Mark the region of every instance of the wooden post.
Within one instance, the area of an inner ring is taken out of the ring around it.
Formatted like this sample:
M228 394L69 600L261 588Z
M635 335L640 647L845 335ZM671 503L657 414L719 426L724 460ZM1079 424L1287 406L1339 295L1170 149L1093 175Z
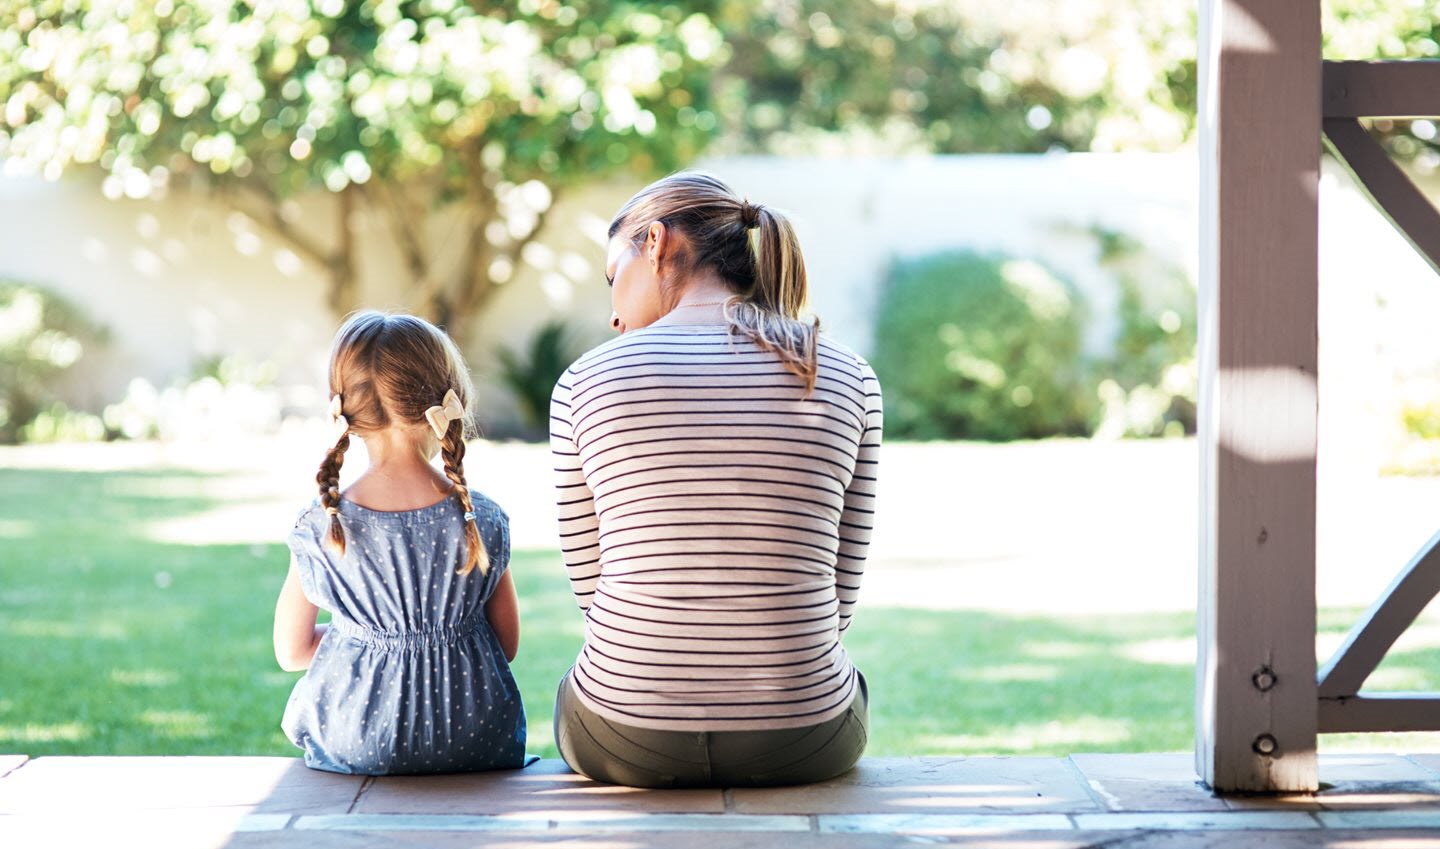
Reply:
M1315 515L1317 258L1317 199L1321 134L1320 0L1203 0L1200 12L1199 94L1201 255L1200 304L1200 428L1201 474L1196 760L1199 776L1217 792L1288 792L1316 790Z

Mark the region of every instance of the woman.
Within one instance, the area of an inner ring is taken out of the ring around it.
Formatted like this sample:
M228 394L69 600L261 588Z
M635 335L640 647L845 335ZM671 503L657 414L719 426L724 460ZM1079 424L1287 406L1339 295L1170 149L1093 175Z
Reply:
M559 379L552 400L552 445L556 458L561 543L572 587L586 622L586 644L558 691L554 726L561 755L573 770L597 780L643 787L779 785L821 781L851 769L865 747L868 720L866 684L840 643L853 615L869 539L881 426L880 386L867 362L797 318L807 295L802 255L791 224L776 211L748 203L713 176L682 172L648 186L624 205L609 228L606 276L612 288L613 324L622 335L580 357Z

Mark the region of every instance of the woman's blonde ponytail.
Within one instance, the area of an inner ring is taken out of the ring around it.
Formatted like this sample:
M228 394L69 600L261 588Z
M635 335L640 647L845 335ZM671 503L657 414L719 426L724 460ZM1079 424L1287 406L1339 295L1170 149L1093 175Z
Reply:
M799 317L807 299L807 277L799 242L790 220L777 211L747 202L717 177L697 172L680 172L654 182L627 201L612 222L607 235L640 244L651 224L658 221L681 232L685 240L672 258L673 280L704 268L715 271L736 293L725 305L726 320L732 334L742 336L779 355L786 368L804 380L807 394L813 390L817 378L819 321L804 323ZM679 296L677 288L661 293L672 305Z
M806 394L813 392L818 373L818 341L820 325L818 317L809 325L798 319L805 304L808 287L807 275L798 238L788 218L764 206L752 205L747 201L741 201L740 214L741 225L747 227L755 272L749 293L726 304L725 316L732 332L749 338L758 345L779 355L787 368L805 381Z

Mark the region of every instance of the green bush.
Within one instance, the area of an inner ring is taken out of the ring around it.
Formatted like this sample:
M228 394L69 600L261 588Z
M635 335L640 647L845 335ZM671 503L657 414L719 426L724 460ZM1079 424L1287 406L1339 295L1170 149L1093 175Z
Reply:
M1406 433L1417 438L1431 440L1440 439L1440 403L1432 401L1407 401L1403 406L1401 412L1402 420Z
M502 348L497 353L501 368L501 378L516 399L518 408L528 432L523 435L533 439L541 439L548 431L550 397L556 382L579 354L564 321L554 320L541 326L530 340L526 351L522 353Z
M882 288L872 363L884 387L887 430L893 436L918 439L951 438L997 440L1089 435L1098 421L1100 404L1081 352L1086 310L1074 287L1034 262L996 255L957 251L893 265Z
M67 412L55 396L55 385L58 378L82 359L88 346L93 347L105 342L106 332L91 321L70 301L38 287L11 281L0 281L0 443L15 443L28 433L41 438L52 438L67 418ZM41 415L46 419L38 429L28 427Z
M1119 292L1118 315L1120 326L1111 355L1095 366L1100 379L1099 392L1105 408L1099 431L1103 436L1174 436L1195 433L1197 409L1196 340L1196 293L1184 271L1127 235L1096 228L1093 233L1100 246L1100 267L1113 279Z

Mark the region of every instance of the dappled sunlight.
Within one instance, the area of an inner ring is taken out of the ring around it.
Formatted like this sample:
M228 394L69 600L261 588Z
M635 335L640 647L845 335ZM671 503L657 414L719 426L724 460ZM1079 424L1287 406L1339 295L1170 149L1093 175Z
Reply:
M1054 666L1031 664L1006 664L966 669L958 669L951 672L954 676L963 680L992 683L1021 682L1037 682L1052 681L1058 677L1059 669Z
M1366 681L1362 691L1398 691L1405 690L1412 691L1421 690L1433 685L1435 678L1434 670L1428 670L1414 666L1403 666L1395 665L1376 669Z
M1094 716L1082 716L1040 723L1021 724L977 734L950 734L920 735L917 741L919 750L928 753L952 752L970 754L1007 753L1023 750L1057 747L1072 751L1102 751L1130 741L1134 731L1126 720Z
M536 796L595 796L633 796L637 793L645 793L635 787L622 787L617 784L597 784L582 776L576 776L580 781L569 781L573 784L586 784L582 787L547 787L529 791Z
M902 787L890 787L880 786L872 788L876 793L892 793L901 792L932 793L953 796L971 796L1013 793L1025 787L1023 784L1012 782L996 784L967 783L963 784L919 784L907 783Z
M1332 795L1323 791L1315 797L1331 810L1388 808L1393 807L1416 806L1433 807L1440 799L1440 790L1431 790L1430 792L1397 790L1368 792L1351 790L1347 788L1343 794Z
M1023 644L1020 648L1020 654L1030 657L1059 660L1066 660L1084 657L1092 653L1090 647L1074 642L1039 642Z
M209 737L214 734L209 716L186 710L171 710L167 711L147 710L137 716L140 722L152 728L156 733L169 738L200 738Z
M1440 752L1440 732L1402 732L1398 733L1359 733L1325 734L1319 737L1318 749L1322 754L1333 753L1386 753L1405 754L1419 752Z
M124 640L130 636L129 631L116 622L101 620L63 621L29 619L31 620L16 620L0 623L0 629L12 636L42 638Z
M92 728L89 724L71 721L58 723L27 723L23 725L0 725L0 749L9 748L17 744L46 744L58 742L78 742L85 739L90 735Z
M110 678L111 682L124 686L155 687L162 687L174 684L178 679L178 674L172 670L146 669L117 669L112 671Z
M34 522L25 520L5 518L0 518L0 539L22 539L36 534L36 527Z
M167 518L146 523L139 528L140 536L153 542L186 545L237 544L265 545L279 543L294 521L299 508L287 511L277 510L269 504L228 504L204 511L196 515Z
M209 501L221 494L217 490L226 488L222 481L215 481L202 477L161 474L156 476L115 476L105 478L99 487L107 497L138 498L194 498Z
M911 798L892 798L886 800L887 806L897 808L912 808L929 811L937 807L953 808L998 809L1023 813L1033 810L1043 810L1068 805L1068 800L1043 797L1024 785L1017 785L1009 789L1008 794L996 793L975 796L937 791ZM878 788L882 791L887 788Z
M1128 659L1147 664L1192 666L1195 662L1197 643L1192 637L1149 640L1123 645L1118 650L1120 655Z

